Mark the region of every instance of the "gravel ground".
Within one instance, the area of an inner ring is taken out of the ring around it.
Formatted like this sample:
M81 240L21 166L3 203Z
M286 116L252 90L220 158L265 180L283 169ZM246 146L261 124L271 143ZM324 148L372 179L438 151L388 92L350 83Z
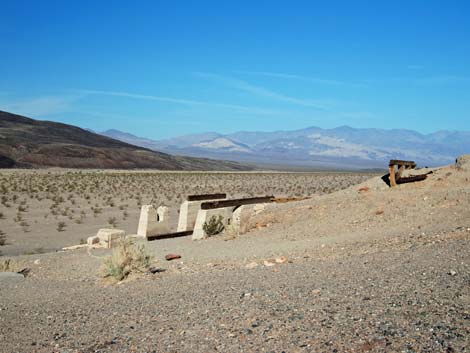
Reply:
M139 275L115 285L106 285L99 277L99 268L106 250L86 250L16 257L20 267L31 267L31 274L23 280L0 280L0 352L333 352L467 352L470 341L470 219L469 174L450 169L442 169L424 182L387 189L375 179L368 182L368 190L358 191L365 185L302 202L269 207L259 220L267 222L267 226L229 241L219 238L196 242L181 238L148 243L165 273ZM281 255L289 259L287 263L266 266L263 261ZM165 262L162 257L170 251L182 254L182 260Z
M292 262L271 267L260 265L251 270L243 266L206 266L201 270L171 268L162 274L148 275L117 285L104 287L81 271L81 276L55 280L32 276L19 283L7 283L2 286L0 304L0 337L2 352L207 352L211 351L232 352L246 351L287 352L403 351L408 352L465 352L469 342L470 296L469 285L469 250L470 231L458 231L437 237L440 241L411 241L400 238L389 239L385 248L364 243L360 246L305 252L303 256L292 256ZM87 254L77 254L75 260L83 259ZM72 262L67 268L67 272L77 266Z

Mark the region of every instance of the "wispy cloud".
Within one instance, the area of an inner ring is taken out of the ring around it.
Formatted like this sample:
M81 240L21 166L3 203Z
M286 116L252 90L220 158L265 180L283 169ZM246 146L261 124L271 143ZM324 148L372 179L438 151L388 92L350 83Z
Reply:
M49 96L44 96L25 98L18 99L16 98L2 99L0 102L0 109L3 110L19 114L35 117L47 116L48 115L63 113L70 110L72 102L78 99L79 97L75 95L51 95Z
M81 93L91 95L102 95L109 96L124 97L136 99L149 100L182 105L197 106L202 106L214 108L221 108L235 110L257 114L262 114L266 115L277 114L277 111L268 109L240 105L210 102L177 98L168 97L152 95L145 95L126 92L109 91L93 90L80 90Z
M466 83L470 83L470 77L455 75L437 75L433 76L413 77L390 77L378 78L363 80L369 84L386 83L392 83L407 84L427 86L438 85L445 85Z
M328 109L331 103L324 100L316 100L294 97L275 92L267 88L251 84L245 81L221 75L204 72L195 72L193 73L199 77L216 80L226 85L252 94L291 104L323 110Z
M304 81L313 83L318 84L332 85L339 86L364 86L364 84L337 80L328 79L312 77L302 75L286 73L269 72L259 71L247 71L237 70L239 71L234 71L235 73L249 75L255 75L269 77L284 79Z

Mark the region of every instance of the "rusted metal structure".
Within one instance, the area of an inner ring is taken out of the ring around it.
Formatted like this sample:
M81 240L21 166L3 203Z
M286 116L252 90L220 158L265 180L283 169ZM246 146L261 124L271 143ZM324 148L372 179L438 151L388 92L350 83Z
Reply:
M419 181L426 179L427 174L422 174L413 176L405 177L402 176L404 170L415 169L417 164L413 161L395 160L390 160L389 165L389 176L390 186L392 187L400 184L412 182ZM397 171L395 167L399 168Z

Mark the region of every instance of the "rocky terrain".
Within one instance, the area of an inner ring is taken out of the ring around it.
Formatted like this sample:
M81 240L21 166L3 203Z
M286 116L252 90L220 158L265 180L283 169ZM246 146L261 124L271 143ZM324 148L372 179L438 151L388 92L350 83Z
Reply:
M462 159L458 165L435 169L426 180L390 188L379 176L346 189L297 202L270 205L252 221L254 229L233 239L222 235L196 242L186 238L167 239L146 243L148 251L155 255L155 265L165 272L138 274L118 284L108 284L99 277L99 269L107 250L82 250L14 257L18 268L28 267L32 270L27 277L2 279L0 289L0 351L5 352L292 352L467 352L469 347L470 291L470 168L468 160ZM164 254L179 253L182 259L169 262L164 260Z
M232 162L217 161L203 158L197 158L174 156L168 154L150 150L90 132L75 126L53 122L36 120L2 111L0 111L0 168L27 167L99 168L118 168L125 169L148 168L164 170L252 170L252 167Z

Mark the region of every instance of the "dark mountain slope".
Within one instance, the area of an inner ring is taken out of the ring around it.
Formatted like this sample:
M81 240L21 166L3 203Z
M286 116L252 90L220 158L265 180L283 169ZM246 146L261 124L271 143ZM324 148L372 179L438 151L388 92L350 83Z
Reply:
M237 163L197 158L174 156L136 146L91 132L72 125L47 121L40 121L6 112L0 111L0 168L17 167L56 167L79 168L118 168L122 169L149 168L165 170L246 170L251 168Z

